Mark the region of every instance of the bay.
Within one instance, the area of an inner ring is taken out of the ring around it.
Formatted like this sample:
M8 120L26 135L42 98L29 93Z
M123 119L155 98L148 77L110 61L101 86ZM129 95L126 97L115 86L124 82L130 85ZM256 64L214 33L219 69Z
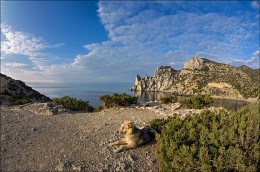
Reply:
M214 99L214 101L211 105L211 106L218 107L222 107L228 110L230 110L237 111L239 108L248 104L248 102L240 100L221 99ZM168 95L171 95L171 93L157 92L134 92L134 95L138 97L139 97L138 102L144 103L145 102L150 101L154 101L159 100L159 99ZM178 101L182 101L180 100L184 98L184 97L185 96L178 96Z

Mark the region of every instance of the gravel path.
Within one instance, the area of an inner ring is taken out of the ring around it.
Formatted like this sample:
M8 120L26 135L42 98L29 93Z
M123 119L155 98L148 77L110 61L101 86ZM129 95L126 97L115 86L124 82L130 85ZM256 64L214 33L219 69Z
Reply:
M155 112L145 109L126 108L116 109L109 109L96 113L79 113L71 114L67 113L51 116L39 115L33 114L18 107L19 106L10 108L2 105L1 110L1 171L91 171L142 171L147 172L158 171L158 164L154 154L156 145L155 141L149 144L121 153L113 153L114 148L108 148L107 144L120 138L116 132L124 120L129 120L134 121L140 127L145 126L152 119L160 117Z

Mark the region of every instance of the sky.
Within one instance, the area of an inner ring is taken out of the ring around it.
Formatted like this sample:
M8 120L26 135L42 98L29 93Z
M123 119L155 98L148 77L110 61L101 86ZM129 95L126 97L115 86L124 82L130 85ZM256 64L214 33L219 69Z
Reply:
M201 57L235 66L246 65L252 68L259 68L259 19L260 1L157 1L76 1L1 1L1 73L23 81L30 85L55 85L101 83L133 83L137 73L141 76L148 75L152 76L157 66L170 65L175 69L181 69L186 61L194 57Z

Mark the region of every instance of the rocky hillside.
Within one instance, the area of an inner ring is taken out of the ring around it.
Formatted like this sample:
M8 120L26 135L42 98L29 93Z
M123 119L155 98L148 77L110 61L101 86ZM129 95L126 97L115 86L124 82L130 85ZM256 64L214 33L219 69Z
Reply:
M153 77L146 76L143 78L137 75L134 86L130 89L133 91L154 91L171 92L177 94L187 95L202 94L209 94L216 97L223 98L238 99L257 98L259 95L259 69L252 69L246 66L236 67L225 64L214 62L204 58L195 57L185 63L183 68L178 71L173 69L169 66L162 66L156 69L155 73Z
M5 75L0 73L0 79L1 83L0 92L0 103L3 104L22 104L30 102L39 102L51 100L49 98L41 94L37 91L28 86L23 82L19 80L15 80Z

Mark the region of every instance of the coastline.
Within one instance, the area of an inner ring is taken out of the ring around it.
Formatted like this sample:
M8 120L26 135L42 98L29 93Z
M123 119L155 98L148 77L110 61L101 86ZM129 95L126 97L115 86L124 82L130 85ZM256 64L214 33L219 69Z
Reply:
M140 96L144 93L160 94L164 95L162 94L169 95L173 95L179 97L189 97L194 96L197 94L191 95L179 94L173 93L175 92L165 91L151 91L147 90L143 91L137 90L139 91L133 91L129 90L135 94L135 96ZM254 103L259 102L259 98L256 97L254 98L251 97L246 99L247 98L242 98L227 96L220 96L210 95L211 97L215 99L226 100L227 100L244 101L250 103Z
M113 152L115 147L111 148L107 147L108 144L122 137L116 132L124 120L132 121L139 127L143 127L149 124L150 120L166 118L170 116L176 116L180 118L184 118L188 115L197 114L205 110L215 112L228 111L222 108L208 107L200 109L194 109L182 108L180 103L166 104L161 104L152 102L141 105L105 109L99 112L77 113L79 112L63 111L58 114L47 113L45 103L34 103L25 105L7 106L0 106L2 123L1 137L2 145L1 151L2 155L2 171L39 171L50 171L52 170L61 171L148 171L155 172L159 170L159 165L155 153L157 144L154 142L117 154Z
M255 103L259 102L259 99L257 98L247 98L249 99L241 98L227 97L221 96L211 96L212 98L217 99L228 100L243 101L250 103Z

